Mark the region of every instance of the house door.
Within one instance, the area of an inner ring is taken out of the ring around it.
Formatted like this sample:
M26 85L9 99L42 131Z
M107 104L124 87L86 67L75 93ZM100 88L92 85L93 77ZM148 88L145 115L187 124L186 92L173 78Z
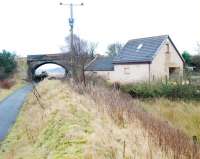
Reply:
M169 67L169 78L172 79L177 79L179 77L180 73L180 68L178 67Z

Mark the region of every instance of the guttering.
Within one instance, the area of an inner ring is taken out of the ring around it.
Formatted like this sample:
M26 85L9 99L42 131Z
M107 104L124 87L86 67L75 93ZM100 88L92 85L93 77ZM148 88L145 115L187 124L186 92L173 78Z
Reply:
M111 62L114 64L119 65L132 64L150 64L153 62L151 61L141 61L135 62L137 61L133 62L135 61L128 61L126 62Z

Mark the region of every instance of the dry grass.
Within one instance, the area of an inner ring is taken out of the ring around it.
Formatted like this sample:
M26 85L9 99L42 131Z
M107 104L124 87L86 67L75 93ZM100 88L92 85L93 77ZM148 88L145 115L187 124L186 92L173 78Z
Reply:
M200 103L196 101L187 101L187 102L179 100L175 101L171 101L167 99L161 98L160 99L150 100L145 100L141 105L145 110L162 119L167 121L173 126L178 128L182 130L189 136L192 138L192 136L197 136L198 140L199 143L200 141L200 115L199 117L200 111Z
M20 80L16 80L15 83L11 88L7 89L0 88L0 101L1 101L12 93L16 90L25 85L25 82Z
M184 133L180 130L172 127L166 122L154 117L150 114L142 110L135 104L133 99L129 96L118 91L114 90L110 90L106 88L97 86L88 86L87 88L75 85L73 85L75 89L81 93L86 92L92 97L94 101L100 105L101 109L104 104L104 108L115 122L116 123L124 127L128 123L133 123L138 120L142 126L148 134L150 140L152 140L158 146L167 154L171 154L171 151L173 151L173 158L199 158L200 156L199 145L194 144L191 138L190 138Z
M77 85L70 86L66 83L54 80L49 81L45 80L38 85L38 90L42 96L42 102L45 109L41 108L32 94L30 94L11 132L6 139L6 140L1 143L0 150L0 158L5 159L42 159L46 158L51 159L74 159L78 158L93 159L130 159L134 158L139 159L151 159L156 158L161 159L174 158L173 147L167 146L168 150L166 154L163 144L166 145L166 141L160 141L158 145L158 137L153 135L155 127L161 128L158 124L151 128L147 125L148 124L153 121L145 121L151 119L149 116L141 118L140 110L135 106L140 104L136 101L131 100L126 96L115 91L111 91L104 88L90 87L85 88ZM181 139L180 142L182 149L185 143L185 148L188 148L191 144L189 140L185 141L183 136L184 143ZM170 128L168 133L177 131ZM78 88L80 94L74 92ZM183 154L181 149L179 157ZM167 139L165 135L163 139ZM144 121L147 122L146 126L144 122ZM161 127L166 129L166 126ZM151 126L156 122L154 121ZM128 106L130 103L131 107Z
M27 73L28 67L27 62L27 58L19 58L21 57L17 58L17 73L15 75L15 79L26 79L27 77Z

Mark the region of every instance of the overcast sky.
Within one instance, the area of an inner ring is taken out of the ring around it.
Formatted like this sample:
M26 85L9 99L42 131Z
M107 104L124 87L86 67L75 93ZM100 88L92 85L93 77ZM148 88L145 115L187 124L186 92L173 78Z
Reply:
M81 0L83 1L75 0L68 1L66 0L62 0L62 2L73 2L75 3L84 2L85 6L74 8L75 24L75 33L87 40L97 42L99 43L97 51L101 54L105 52L108 44L114 42L125 42L131 39L149 36L169 34L180 52L187 50L194 55L197 41L200 41L200 0ZM37 54L56 53L60 53L60 47L64 45L64 37L69 34L69 24L68 26L69 10L68 6L59 6L60 0L0 0L0 49L6 49L11 51L15 51L18 55Z

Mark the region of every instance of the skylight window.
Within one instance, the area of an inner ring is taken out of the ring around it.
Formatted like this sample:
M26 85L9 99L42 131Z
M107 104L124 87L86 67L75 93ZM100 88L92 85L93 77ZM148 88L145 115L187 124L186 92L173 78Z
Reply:
M137 50L140 50L142 48L143 44L142 43L138 45Z

